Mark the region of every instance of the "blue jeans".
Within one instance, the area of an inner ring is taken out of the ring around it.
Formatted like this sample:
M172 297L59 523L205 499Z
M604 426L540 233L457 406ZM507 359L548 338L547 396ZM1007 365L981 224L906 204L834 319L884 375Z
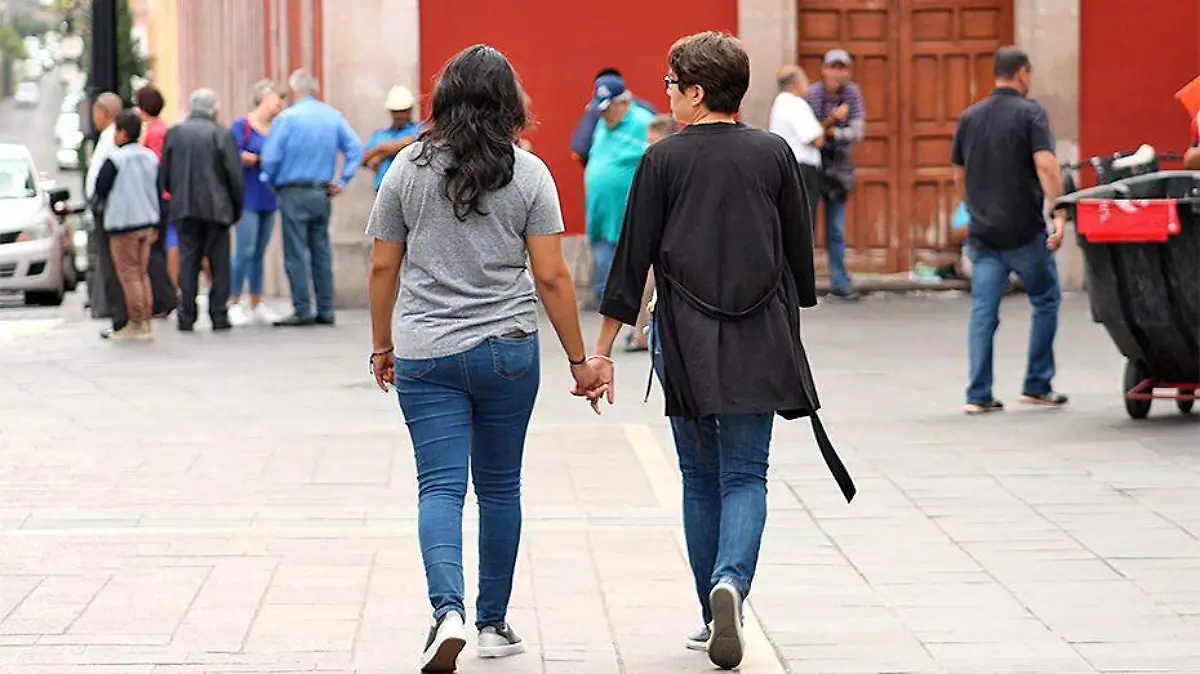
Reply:
M852 285L847 273L845 262L845 220L846 200L836 200L824 198L825 214L826 245L832 290L837 294L847 294L851 292Z
M756 568L767 516L767 476L774 412L756 414L714 415L692 420L670 417L682 477L683 495L683 524L689 559L704 624L711 623L712 616L709 594L717 583L728 580L744 597L749 595ZM655 371L661 382L665 380L657 328L651 334Z
M602 241L591 241L591 246L594 264L593 291L597 303L601 302L614 259L617 243Z
M293 310L297 317L311 317L313 313L310 291L310 282L316 296L316 314L322 317L333 317L334 287L331 243L329 234L330 200L325 190L316 188L295 187L282 189L279 198L283 229L285 268L292 296Z
M396 385L400 404L414 446L419 492L418 534L424 562L429 598L436 619L454 610L465 616L462 558L462 512L470 469L479 506L479 593L476 604L476 627L505 623L521 532L522 514L520 499L523 446L541 378L537 333L520 338L494 337L467 352L435 359L396 359Z
M264 265L265 253L273 231L275 211L266 211L244 210L235 231L236 247L232 263L232 279L231 298L240 297L248 282L250 296L262 297L263 291Z
M1020 248L1000 251L984 249L976 245L970 246L972 269L972 307L969 324L969 370L970 383L966 393L967 403L983 404L993 401L993 338L999 323L999 309L1010 272L1016 273L1023 281L1033 311L1028 353L1028 362L1023 388L1024 394L1041 395L1051 392L1051 382L1055 374L1053 344L1056 334L1061 296L1055 259L1046 246L1046 235L1041 235L1037 240Z

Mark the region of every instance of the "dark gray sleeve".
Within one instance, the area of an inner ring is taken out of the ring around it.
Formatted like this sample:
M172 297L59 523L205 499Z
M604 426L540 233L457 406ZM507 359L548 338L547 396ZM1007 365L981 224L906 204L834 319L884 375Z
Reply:
M1046 112L1041 106L1037 106L1031 113L1030 124L1030 140L1033 153L1044 151L1055 152L1054 140Z
M402 206L402 176L411 163L401 164L398 157L385 175L380 187L366 227L366 235L373 238L401 245L406 244L408 229Z

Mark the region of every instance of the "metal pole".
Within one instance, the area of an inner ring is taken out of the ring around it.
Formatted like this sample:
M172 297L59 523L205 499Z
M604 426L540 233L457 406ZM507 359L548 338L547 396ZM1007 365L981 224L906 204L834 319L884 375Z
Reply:
M91 71L89 79L90 100L93 105L99 95L106 92L117 92L119 80L117 50L117 11L116 0L92 0ZM105 290L107 276L114 273L107 249L107 238L99 223L94 221L89 237L89 255L88 282L92 316L96 318L109 316L111 309ZM98 138L99 130L95 128L90 114L87 123L94 141Z

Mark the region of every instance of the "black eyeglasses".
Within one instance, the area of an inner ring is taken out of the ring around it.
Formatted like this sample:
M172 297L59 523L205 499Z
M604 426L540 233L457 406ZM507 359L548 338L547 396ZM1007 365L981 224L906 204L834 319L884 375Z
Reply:
M669 90L672 85L680 86L682 82L678 79L674 79L669 75L664 76L664 82L665 88Z

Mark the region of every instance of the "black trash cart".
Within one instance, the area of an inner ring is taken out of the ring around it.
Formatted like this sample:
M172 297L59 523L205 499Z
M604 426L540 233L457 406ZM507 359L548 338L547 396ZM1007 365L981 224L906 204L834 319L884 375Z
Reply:
M1190 413L1200 390L1200 171L1158 171L1113 181L1064 196L1055 205L1066 209L1068 219L1074 222L1086 265L1086 281L1093 320L1102 324L1126 360L1123 384L1126 410L1133 419L1145 419L1155 398L1174 399L1180 412Z

